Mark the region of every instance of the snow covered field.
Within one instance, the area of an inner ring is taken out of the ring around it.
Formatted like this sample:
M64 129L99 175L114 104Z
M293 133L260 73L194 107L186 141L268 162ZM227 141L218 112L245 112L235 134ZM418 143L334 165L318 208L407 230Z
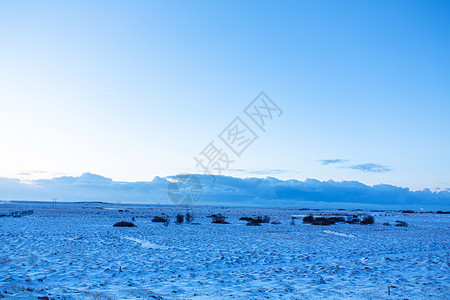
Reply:
M292 215L331 214L331 211L303 211L296 209L223 208L197 206L191 209L197 224L176 225L173 221L167 227L160 223L152 223L150 216L166 213L173 216L187 211L179 207L91 204L57 204L54 209L51 203L2 203L0 213L17 209L34 209L34 214L18 218L0 217L0 297L29 298L45 297L59 299L220 299L228 298L249 299L318 299L322 298L347 299L450 299L450 215L430 214L405 214L397 212L370 212L375 218L375 225L338 224L329 226L314 226L297 220L295 225L290 224ZM280 225L245 226L246 221L238 221L240 216L269 215L272 220L280 220ZM230 224L212 224L208 215L222 213ZM131 221L134 215L137 227L129 228L112 227L118 221ZM406 228L381 225L396 220L405 221L410 225Z

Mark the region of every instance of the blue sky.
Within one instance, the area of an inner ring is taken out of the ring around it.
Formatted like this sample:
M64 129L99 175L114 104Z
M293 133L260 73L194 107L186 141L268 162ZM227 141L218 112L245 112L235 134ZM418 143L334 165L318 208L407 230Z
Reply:
M383 183L416 189L450 188L450 141L448 137L450 104L450 4L446 1L259 1L89 1L0 1L0 177L32 179L91 172L122 181L137 181L184 172L199 172L193 158L229 124L262 90L283 109L283 115L271 123L266 132L233 163L225 174L237 176L273 176L283 179L356 180L369 185Z

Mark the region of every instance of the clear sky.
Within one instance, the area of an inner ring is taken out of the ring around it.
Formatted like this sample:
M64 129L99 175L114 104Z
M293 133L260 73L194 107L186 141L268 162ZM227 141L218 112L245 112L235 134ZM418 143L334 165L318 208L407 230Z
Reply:
M367 184L385 183L418 189L450 188L450 1L116 1L8 1L0 0L0 177L32 179L92 172L117 180L136 181L183 172L199 172L193 158L212 141L219 141L218 135L237 116L243 116L242 109L263 90L285 113L272 122L265 133L258 132L259 138L230 166L229 175L329 180L357 180Z

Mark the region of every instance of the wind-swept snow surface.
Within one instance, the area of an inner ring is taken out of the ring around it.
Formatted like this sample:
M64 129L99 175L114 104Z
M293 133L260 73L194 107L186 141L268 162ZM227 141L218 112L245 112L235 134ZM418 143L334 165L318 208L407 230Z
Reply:
M48 297L58 299L137 299L219 299L228 298L251 299L288 299L319 298L420 299L424 298L445 299L450 293L449 263L450 243L450 216L430 213L370 212L375 218L375 225L343 224L316 226L295 221L296 225L291 225L291 216L311 213L329 215L338 211L306 211L282 209L192 207L189 211L195 215L195 224L151 223L151 216L165 214L172 216L188 211L182 208L132 205L120 207L104 204L58 204L54 209L51 204L17 203L2 207L4 211L16 209L34 209L35 214L18 218L6 217L0 218L0 297L23 298ZM282 222L280 225L245 226L246 221L238 221L241 216L267 215ZM227 217L228 224L212 224L209 215L219 213ZM118 221L132 221L137 228L112 227ZM383 226L384 221L393 224L397 220L407 221L409 227Z

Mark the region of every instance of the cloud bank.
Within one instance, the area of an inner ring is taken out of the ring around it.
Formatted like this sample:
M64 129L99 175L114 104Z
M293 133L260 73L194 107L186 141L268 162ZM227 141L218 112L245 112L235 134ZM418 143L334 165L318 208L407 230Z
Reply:
M379 173L383 173L387 172L392 171L392 169L386 166L384 166L379 164L371 163L367 163L351 165L345 165L345 164L349 162L348 160L340 159L324 159L326 160L322 160L318 161L324 166L329 165L343 165L339 168L345 168L357 170L365 172Z
M380 207L403 208L450 209L450 191L446 190L434 192L427 189L420 191L412 191L408 189L385 184L369 186L356 181L346 181L342 182L308 179L304 181L292 180L281 180L272 177L264 178L241 178L221 176L196 175L202 184L202 196L197 204L204 205L249 206L272 207L333 207L376 208ZM153 204L170 204L167 194L167 189L169 181L167 178L155 177L152 181L140 182L121 182L90 173L86 173L78 177L71 177L67 176L23 182L17 179L0 178L0 200L30 200L51 201L55 196L60 202L89 201Z
M327 159L325 160L320 160L320 161L322 165L337 164L342 164L347 162L347 160L341 159Z
M370 163L367 163L363 164L359 164L350 166L347 168L358 170L365 172L383 173L391 171L392 169L388 167L378 164Z

